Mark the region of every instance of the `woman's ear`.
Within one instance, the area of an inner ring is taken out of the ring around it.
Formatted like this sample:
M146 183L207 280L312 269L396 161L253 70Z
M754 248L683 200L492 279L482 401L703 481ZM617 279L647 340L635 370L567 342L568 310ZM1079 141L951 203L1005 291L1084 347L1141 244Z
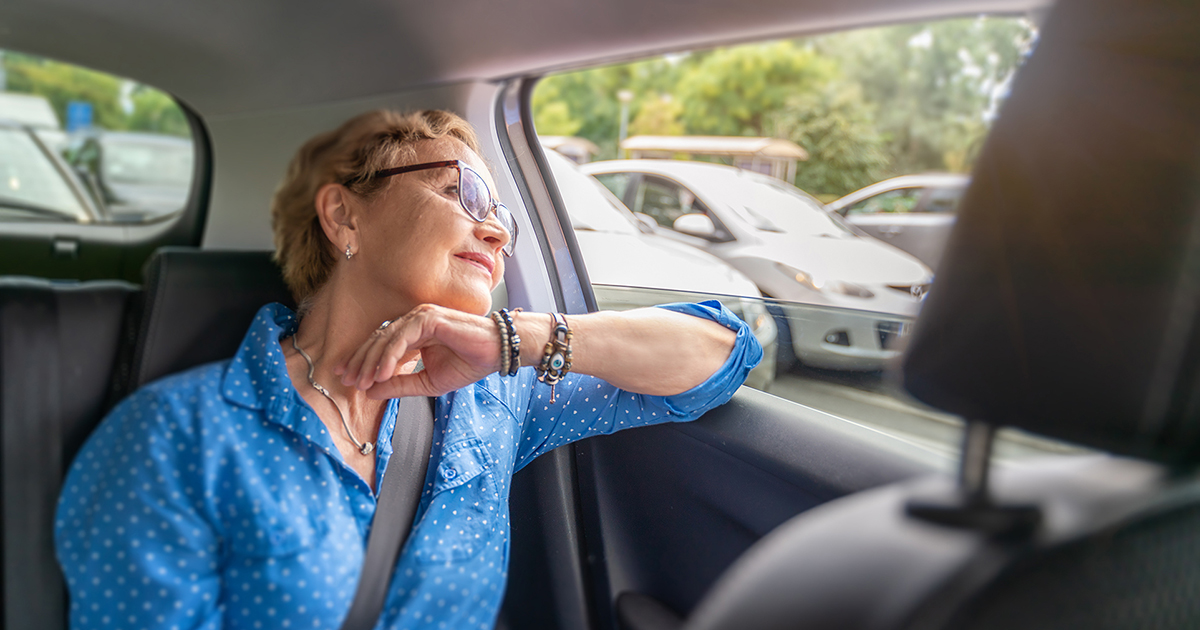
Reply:
M359 246L357 229L358 219L355 208L351 207L351 194L342 184L328 183L319 188L314 199L315 208L323 231L338 253L343 253L348 247L351 252L356 252Z

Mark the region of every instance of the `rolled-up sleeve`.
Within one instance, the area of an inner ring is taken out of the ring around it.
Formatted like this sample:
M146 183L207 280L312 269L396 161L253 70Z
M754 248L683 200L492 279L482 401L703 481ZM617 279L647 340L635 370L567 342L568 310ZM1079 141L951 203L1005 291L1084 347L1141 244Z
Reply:
M763 359L763 349L746 324L715 299L698 303L674 303L659 306L665 309L711 320L737 332L735 343L725 363L704 382L685 392L670 396L654 396L627 392L593 376L570 374L557 386L560 395L554 404L549 403L549 386L530 384L531 395L517 453L517 468L521 467L542 453L586 437L612 433L622 429L674 421L681 422L694 420L709 410L729 400L755 366ZM524 376L535 380L529 368Z

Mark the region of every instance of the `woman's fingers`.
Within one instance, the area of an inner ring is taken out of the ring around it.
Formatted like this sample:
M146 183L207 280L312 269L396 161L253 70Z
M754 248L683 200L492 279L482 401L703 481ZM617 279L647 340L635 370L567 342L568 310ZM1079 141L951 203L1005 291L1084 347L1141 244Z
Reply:
M375 400L382 400L412 396L436 396L446 392L441 392L432 387L427 373L423 371L418 373L399 375L385 381L376 383L365 391L368 398Z
M446 391L468 384L496 370L499 362L499 333L493 321L487 318L429 305L421 305L383 329L375 331L340 368L344 385L352 385L363 391L374 390L379 384L391 383L399 367L421 351L427 372L435 375L422 377L421 395L438 395L428 393L453 383ZM394 385L385 390L391 392Z

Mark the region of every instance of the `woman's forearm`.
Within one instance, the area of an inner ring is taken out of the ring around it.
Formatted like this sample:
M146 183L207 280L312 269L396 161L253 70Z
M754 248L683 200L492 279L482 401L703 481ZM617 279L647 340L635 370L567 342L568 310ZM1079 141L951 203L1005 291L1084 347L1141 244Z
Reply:
M735 344L737 333L713 321L659 308L645 308L622 312L605 312L565 316L574 337L571 344L573 358L571 371L596 376L626 391L659 396L675 395L689 390L704 382L724 364ZM514 324L521 339L521 365L539 365L553 326L551 315L542 313L518 313L514 318Z

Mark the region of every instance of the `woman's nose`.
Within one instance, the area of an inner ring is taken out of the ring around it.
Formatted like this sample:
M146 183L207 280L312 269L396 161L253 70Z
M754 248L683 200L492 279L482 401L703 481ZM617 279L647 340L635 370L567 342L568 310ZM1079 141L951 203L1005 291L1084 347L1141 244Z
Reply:
M501 222L498 215L499 206L492 208L484 222L477 224L477 231L478 237L498 249L502 248L507 245L511 237L507 229Z

